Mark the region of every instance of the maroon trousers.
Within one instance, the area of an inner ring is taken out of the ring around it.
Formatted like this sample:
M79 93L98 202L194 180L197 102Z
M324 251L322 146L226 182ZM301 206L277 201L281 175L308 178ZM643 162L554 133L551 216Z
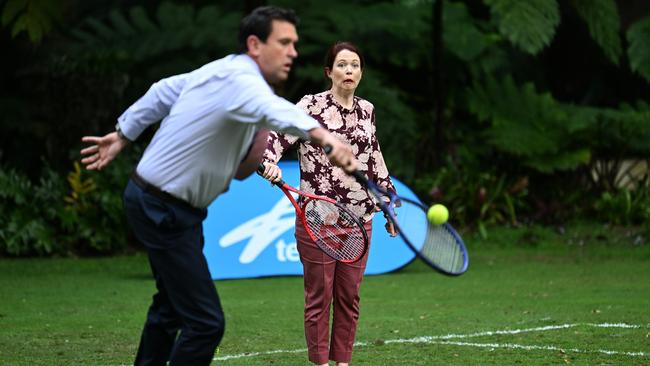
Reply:
M296 233L297 245L304 271L304 291L305 297L304 324L309 360L317 365L327 363L329 359L339 362L350 362L359 314L359 291L368 256L368 251L362 259L355 263L342 263L334 260L317 247L305 231L302 223L297 220L296 225ZM372 220L364 225L370 240L372 232ZM332 323L331 342L329 338L329 330L330 308L332 308Z

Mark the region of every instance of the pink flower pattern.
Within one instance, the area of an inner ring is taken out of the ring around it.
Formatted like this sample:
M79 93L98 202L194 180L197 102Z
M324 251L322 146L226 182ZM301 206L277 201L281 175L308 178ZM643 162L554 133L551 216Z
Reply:
M360 164L360 169L374 182L390 191L395 191L375 134L375 122L374 107L370 102L355 96L352 109L346 109L335 100L329 90L315 95L306 95L297 104L335 136L350 144ZM267 148L264 154L264 161L277 163L288 149L297 144L301 171L300 189L306 192L330 197L345 205L365 222L371 220L375 211L375 204L368 191L340 168L332 166L321 147L311 142L302 140L297 137L272 131L269 136Z

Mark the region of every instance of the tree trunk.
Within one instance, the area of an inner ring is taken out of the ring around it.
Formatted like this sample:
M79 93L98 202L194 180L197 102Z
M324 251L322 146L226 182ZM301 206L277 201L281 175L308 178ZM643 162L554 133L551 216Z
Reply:
M433 87L434 109L434 144L432 165L437 166L442 163L443 158L443 154L445 150L444 127L444 100L442 82L442 54L443 50L442 37L442 22L443 0L436 0L433 5L433 24L432 28L433 46Z
M419 142L418 149L418 154L419 158L416 164L418 171L427 171L440 165L443 160L443 154L445 150L444 142L444 97L442 85L442 54L443 50L442 37L442 22L443 0L435 0L432 5L432 22L431 35L432 45L431 49L432 55L432 60L429 81L431 96L432 107L430 115L431 120L426 123L422 128L422 135Z

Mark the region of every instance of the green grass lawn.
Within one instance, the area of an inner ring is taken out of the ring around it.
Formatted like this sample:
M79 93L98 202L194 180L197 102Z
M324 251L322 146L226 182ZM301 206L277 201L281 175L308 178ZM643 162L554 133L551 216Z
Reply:
M562 231L539 228L493 229L489 240L466 237L470 251L470 270L459 278L448 278L437 274L417 261L397 273L367 277L362 287L362 310L353 365L650 365L650 245L647 238L635 230L582 224ZM86 259L0 259L0 365L131 365L154 286L144 254L112 258ZM227 319L227 331L213 364L234 365L307 365L302 325L302 279L297 277L217 281Z

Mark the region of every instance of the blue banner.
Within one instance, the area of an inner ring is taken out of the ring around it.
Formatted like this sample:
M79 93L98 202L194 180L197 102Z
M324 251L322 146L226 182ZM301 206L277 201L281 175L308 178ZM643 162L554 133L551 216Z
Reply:
M204 251L213 279L249 278L284 275L302 275L302 269L294 235L295 215L294 207L281 190L255 174L243 181L233 181L228 192L220 196L208 209L208 216L204 223L205 246ZM381 274L399 269L413 260L414 254L399 237L391 238L384 229L385 219L379 213L373 220L373 236L365 275ZM284 181L295 187L299 187L299 167L297 161L280 162ZM414 193L400 181L392 178L394 185L401 196L418 201Z

